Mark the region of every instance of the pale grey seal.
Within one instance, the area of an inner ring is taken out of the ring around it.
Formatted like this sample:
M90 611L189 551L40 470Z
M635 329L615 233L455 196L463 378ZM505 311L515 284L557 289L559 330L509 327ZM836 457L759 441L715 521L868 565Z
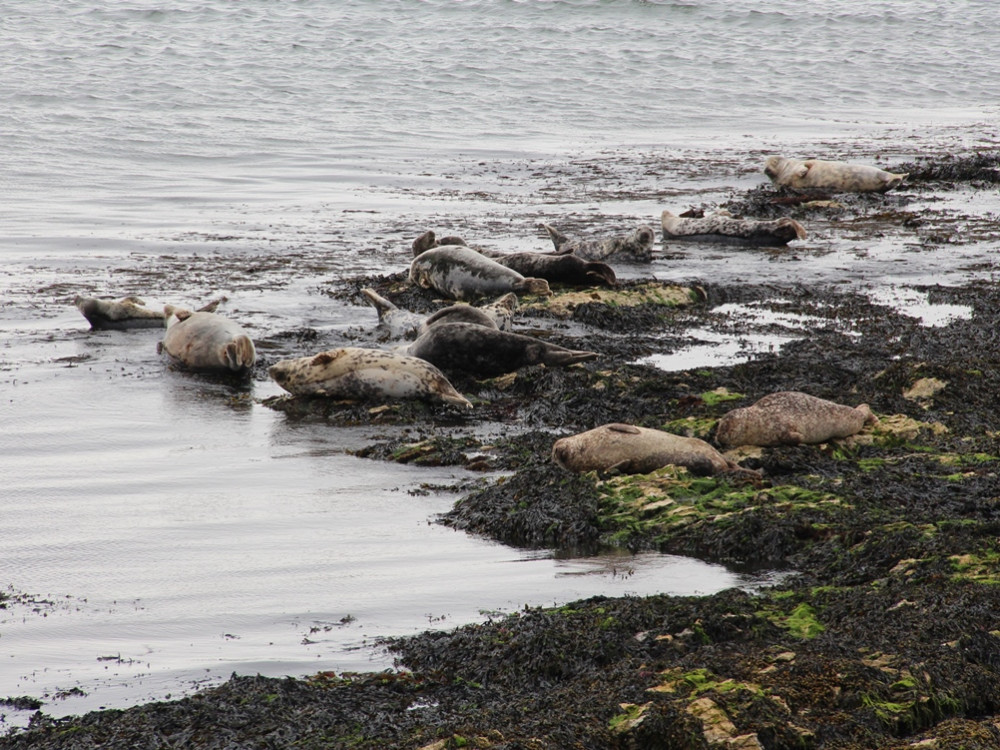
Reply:
M371 303L376 309L378 317L378 326L385 332L385 337L394 339L415 338L424 320L424 316L402 309L370 288L365 288L360 291Z
M764 446L814 444L855 434L867 425L878 421L866 403L853 408L797 391L783 391L767 395L750 406L733 409L720 419L716 428L715 441L723 446L757 445Z
M354 347L345 347L319 353L313 356L279 361L267 370L274 381L291 394L353 399L400 399L415 398L436 399L470 410L473 405L457 391L439 369L423 359L394 352Z
M119 330L149 328L162 328L166 326L166 316L162 310L155 310L144 307L145 303L140 297L130 296L116 300L92 297L77 296L74 300L74 304L89 323L92 329L104 329Z
M406 348L406 353L427 360L446 372L458 371L481 377L491 377L511 372L528 365L564 366L595 359L598 355L594 352L568 349L530 336L512 333L468 323L442 323L431 327Z
M548 283L543 279L527 278L472 249L463 245L445 245L432 248L421 253L411 261L409 276L410 281L424 288L432 289L452 299L467 300L511 292L541 295L551 294Z
M167 355L175 362L193 370L221 371L247 375L255 363L256 353L252 339L239 324L223 316L209 312L178 311L169 305L163 309L168 319L175 318L176 322L169 325L162 341L158 342L157 351Z
M579 473L593 471L601 473L616 472L632 474L648 473L667 465L682 466L697 474L706 475L729 471L749 472L726 458L708 443L701 439L679 436L665 431L612 422L585 432L559 439L553 445L552 458L560 467Z
M796 191L871 192L885 192L900 185L909 174L891 173L873 166L861 165L838 161L829 161L814 159L802 160L780 156L770 156L765 163L764 172L776 187L784 187Z
M647 225L643 225L628 233L603 238L585 239L571 239L549 224L543 224L551 239L558 254L572 254L584 259L594 261L602 261L611 258L624 258L632 261L651 262L655 235L653 229Z
M806 239L807 233L800 223L788 217L772 220L738 219L723 211L699 217L678 216L667 210L662 210L661 221L664 240L689 240L738 242L757 245L784 245L795 239Z

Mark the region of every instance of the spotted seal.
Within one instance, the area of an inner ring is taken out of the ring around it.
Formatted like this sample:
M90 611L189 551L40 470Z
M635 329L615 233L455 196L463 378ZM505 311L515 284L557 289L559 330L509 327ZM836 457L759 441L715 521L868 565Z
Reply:
M719 419L714 440L724 446L756 445L763 446L814 444L855 434L868 425L878 421L866 403L853 408L797 391L783 391L767 395L750 406L733 409Z
M461 372L481 377L492 377L515 371L524 366L539 364L550 366L564 366L595 359L598 355L594 352L568 349L530 336L512 333L473 324L459 322L434 325L404 350L407 354L425 359L446 372Z
M439 369L423 359L394 352L356 347L345 347L322 352L312 356L279 361L268 369L270 377L290 394L366 400L375 399L407 399L412 398L435 399L466 409L473 409L471 402L458 392Z
M861 165L844 162L813 159L802 160L780 156L771 156L766 159L764 172L776 187L784 187L798 192L817 191L850 192L885 192L898 186L909 174L891 173L873 166Z
M602 261L613 257L642 262L651 262L655 235L653 229L647 225L643 225L628 233L597 239L571 239L549 224L543 224L558 254L571 254L584 259L594 261Z
M78 296L73 300L76 307L95 330L101 329L120 330L150 328L162 328L166 326L166 316L162 310L155 310L145 307L144 299L134 296L129 296L117 300L93 297Z
M618 423L612 423L554 441L551 458L561 467L579 473L594 471L601 473L617 472L631 474L648 473L667 465L682 466L697 474L707 475L730 471L749 472L726 458L710 444L701 439L685 437L659 430Z
M705 216L678 216L667 210L661 212L661 222L664 240L690 240L736 242L758 245L784 245L795 239L806 239L807 233L800 223L788 217L772 220L739 219L733 217L727 212L721 211Z
M528 278L464 245L443 245L426 250L412 260L409 275L410 281L424 288L432 289L452 299L466 300L512 292L540 295L552 294L545 279Z
M168 305L163 309L168 319L172 317L176 319L167 329L163 339L157 345L157 351L168 356L171 360L189 369L228 372L243 375L248 374L256 361L256 352L252 339L239 324L219 314L203 311L179 311Z
M472 249L502 265L515 271L525 277L545 279L549 283L558 283L580 286L585 285L590 286L595 285L614 286L617 282L614 270L606 264L596 261L590 261L569 253L549 253L527 252L505 253L490 251L477 247ZM413 246L414 253L418 254L430 248L451 245L469 246L465 240L458 236L448 236L437 239L433 231L427 231L414 241Z

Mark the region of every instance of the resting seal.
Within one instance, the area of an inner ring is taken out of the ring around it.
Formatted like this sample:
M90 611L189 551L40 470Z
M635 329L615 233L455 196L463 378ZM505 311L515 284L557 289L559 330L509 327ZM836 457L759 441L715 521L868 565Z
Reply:
M873 192L885 192L899 185L909 175L891 173L875 167L835 161L828 161L813 159L801 160L772 155L765 162L764 172L776 187L784 187L796 191Z
M255 362L256 354L252 339L239 324L218 314L201 311L193 312L179 311L168 305L163 311L169 320L173 315L177 321L168 326L165 336L157 345L157 352L167 354L170 359L191 370L218 370L243 375L248 374Z
M631 474L648 473L667 465L682 466L697 474L706 475L729 471L748 471L727 459L708 443L697 438L682 437L668 432L625 424L613 423L557 440L553 445L552 458L560 466L568 470L580 473L591 471L602 473L614 471Z
M527 278L464 245L443 245L421 252L411 263L409 277L410 281L424 288L434 289L444 295L453 299L466 300L484 296L500 295L510 292L543 295L552 294L545 279Z
M405 338L410 339L415 338L420 327L424 320L422 316L402 309L370 288L363 288L361 293L376 309L378 317L378 327L384 331L387 338L400 339Z
M632 261L649 262L652 258L652 249L655 237L653 228L643 225L629 233L601 239L571 239L550 225L543 224L553 243L557 254L571 254L587 260L600 261L613 257L623 257Z
M149 328L162 328L166 326L166 315L162 312L144 307L144 301L137 296L130 296L117 300L78 296L74 300L74 304L90 324L92 329L104 329L119 330Z
M475 307L465 303L458 303L445 307L426 317L402 309L370 288L365 288L360 291L376 308L379 320L378 325L384 332L383 339L413 339L427 330L430 326L445 322L468 322L509 331L518 303L517 296L510 292L487 305Z
M563 366L595 359L599 355L588 351L572 350L528 336L506 332L469 323L442 323L431 327L406 348L406 353L428 361L446 372L458 371L481 377L491 377L511 372L528 365L543 364L550 366Z
M272 379L291 394L366 400L420 398L435 399L470 410L473 405L460 394L437 368L425 360L399 353L353 347L345 347L322 352L313 356L279 361L267 370Z
M772 220L737 219L723 211L706 216L695 217L677 216L668 210L662 210L661 221L664 240L685 240L732 241L758 245L784 245L794 239L806 239L807 233L800 223L788 217Z
M614 270L605 263L590 261L571 254L526 252L508 253L493 252L478 248L472 248L481 254L514 271L525 277L545 279L547 282L574 285L599 285L614 286L617 282ZM413 250L416 255L431 248L452 245L470 246L459 236L448 236L437 240L433 231L427 231L413 242Z
M715 439L720 445L729 446L751 445L766 446L816 444L858 433L865 425L879 421L865 403L853 408L795 391L785 391L769 394L750 406L731 410L720 419L716 430Z

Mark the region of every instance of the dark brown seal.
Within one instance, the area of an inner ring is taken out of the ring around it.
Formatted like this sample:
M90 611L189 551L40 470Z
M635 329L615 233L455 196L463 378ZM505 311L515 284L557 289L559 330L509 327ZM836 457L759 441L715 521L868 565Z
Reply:
M507 332L469 323L443 323L431 327L406 349L406 353L430 362L445 372L461 372L481 377L492 377L511 372L528 365L564 366L595 359L598 355L593 352L567 349L529 336Z

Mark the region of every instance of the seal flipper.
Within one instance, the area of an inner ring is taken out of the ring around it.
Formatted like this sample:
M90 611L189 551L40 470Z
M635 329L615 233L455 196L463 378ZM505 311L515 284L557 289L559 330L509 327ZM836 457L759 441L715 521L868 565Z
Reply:
M547 366L565 366L594 360L599 356L598 353L589 351L565 349L561 347L546 348L542 354L541 361Z
M592 279L596 282L604 284L608 286L616 286L617 282L617 278L613 269L608 264L597 262L587 262L584 266L584 270L588 278Z
M568 250L565 251L561 249L570 241L568 237L555 228L548 224L542 224L542 226L547 232L554 246L557 253L561 254L568 253Z
M387 299L381 296L371 288L365 288L360 291L376 309L380 323L386 314L399 309L396 305Z

